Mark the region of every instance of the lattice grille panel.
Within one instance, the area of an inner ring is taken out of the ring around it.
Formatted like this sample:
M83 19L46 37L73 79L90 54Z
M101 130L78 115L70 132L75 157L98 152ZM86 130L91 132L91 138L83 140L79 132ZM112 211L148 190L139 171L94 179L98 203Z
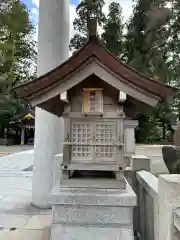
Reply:
M112 147L113 142L114 138L113 140L115 128L114 124L110 123L96 123L95 126L95 134L96 144L98 145L100 145L95 147L95 153L96 157L114 157L116 153L116 149L113 145Z
M92 141L92 124L86 123L73 123L72 126L72 143L74 143L72 146L72 156L75 157L91 157L92 155L92 148L90 145Z

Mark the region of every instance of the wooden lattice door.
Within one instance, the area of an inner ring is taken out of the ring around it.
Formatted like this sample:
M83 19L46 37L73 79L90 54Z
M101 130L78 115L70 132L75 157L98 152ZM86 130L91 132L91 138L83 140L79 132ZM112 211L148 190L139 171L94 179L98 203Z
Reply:
M107 161L111 161L109 162L115 161L116 155L116 144L117 140L116 127L116 121L98 121L94 123L94 141L95 139L94 146L94 159L96 162Z
M93 127L92 123L90 122L76 121L78 122L72 122L71 129L71 135L72 149L71 154L72 160L77 161L81 160L88 161L92 161L93 155L92 143Z
M85 161L97 163L105 161L114 162L116 157L116 144L117 138L116 121L97 121L93 122L89 121L74 121L71 125L71 140L72 144L71 159L73 161Z

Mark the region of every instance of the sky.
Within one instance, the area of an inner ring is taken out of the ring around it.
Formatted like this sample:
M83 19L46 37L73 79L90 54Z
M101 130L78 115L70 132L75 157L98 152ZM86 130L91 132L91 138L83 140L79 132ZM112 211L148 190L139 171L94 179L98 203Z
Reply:
M34 24L36 27L36 33L34 37L37 41L38 22L38 14L39 0L22 0L28 7L28 8L30 12L31 20ZM80 0L70 0L70 39L73 37L74 33L73 24L72 26L73 21L76 16L76 7ZM123 12L124 20L127 20L130 15L131 15L132 11L132 0L114 0L120 3L123 9ZM105 0L106 3L104 8L103 10L106 15L108 12L108 4L113 1L113 0ZM62 0L58 0L60 1Z

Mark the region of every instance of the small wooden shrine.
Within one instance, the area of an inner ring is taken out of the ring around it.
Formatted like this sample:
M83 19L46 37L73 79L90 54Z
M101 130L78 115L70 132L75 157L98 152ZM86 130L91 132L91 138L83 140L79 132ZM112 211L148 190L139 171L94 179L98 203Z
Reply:
M26 108L22 113L10 119L9 124L9 129L13 130L13 129L19 132L20 130L20 144L23 145L25 144L30 145L34 143L34 139L35 121L35 113L34 109L30 108Z
M19 96L23 97L30 101L32 105L42 108L60 117L64 117L64 134L63 153L62 174L61 185L91 187L95 185L100 188L125 188L125 183L123 175L123 171L125 170L124 157L133 154L135 141L134 136L134 130L138 123L135 119L138 113L156 105L158 101L169 96L174 91L170 87L152 79L146 77L141 74L122 62L116 57L101 46L96 35L97 25L93 19L89 24L89 39L85 46L78 51L70 58L57 68L33 81L20 86L15 89ZM101 178L106 178L106 181L102 180ZM114 182L110 180L114 178ZM83 182L81 177L84 177Z

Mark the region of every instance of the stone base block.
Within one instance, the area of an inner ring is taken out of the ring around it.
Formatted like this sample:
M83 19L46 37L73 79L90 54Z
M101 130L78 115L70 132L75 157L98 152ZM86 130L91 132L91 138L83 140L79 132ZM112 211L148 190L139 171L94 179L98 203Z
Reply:
M124 207L102 206L91 206L71 205L63 205L59 206L53 206L53 224L59 224L57 223L64 224L68 224L89 225L94 225L99 224L103 225L112 224L120 224L118 225L124 224L122 225L127 224L131 225L133 220L133 208L131 207Z
M133 240L133 209L136 204L136 196L129 184L126 182L126 189L81 188L63 187L56 185L52 193L51 200L53 217L52 221L51 238L53 240L59 239L78 240L97 240L121 240Z
M66 187L62 187L58 184L53 188L52 193L49 200L52 205L53 206L68 205L99 206L128 207L132 207L136 206L136 196L130 185L129 185L126 180L126 189L122 189L116 188L117 189L100 188L102 189L94 188L90 188Z
M132 227L125 227L127 226L121 227L114 227L86 226L77 226L67 225L53 224L51 228L51 240L132 240L134 239Z

